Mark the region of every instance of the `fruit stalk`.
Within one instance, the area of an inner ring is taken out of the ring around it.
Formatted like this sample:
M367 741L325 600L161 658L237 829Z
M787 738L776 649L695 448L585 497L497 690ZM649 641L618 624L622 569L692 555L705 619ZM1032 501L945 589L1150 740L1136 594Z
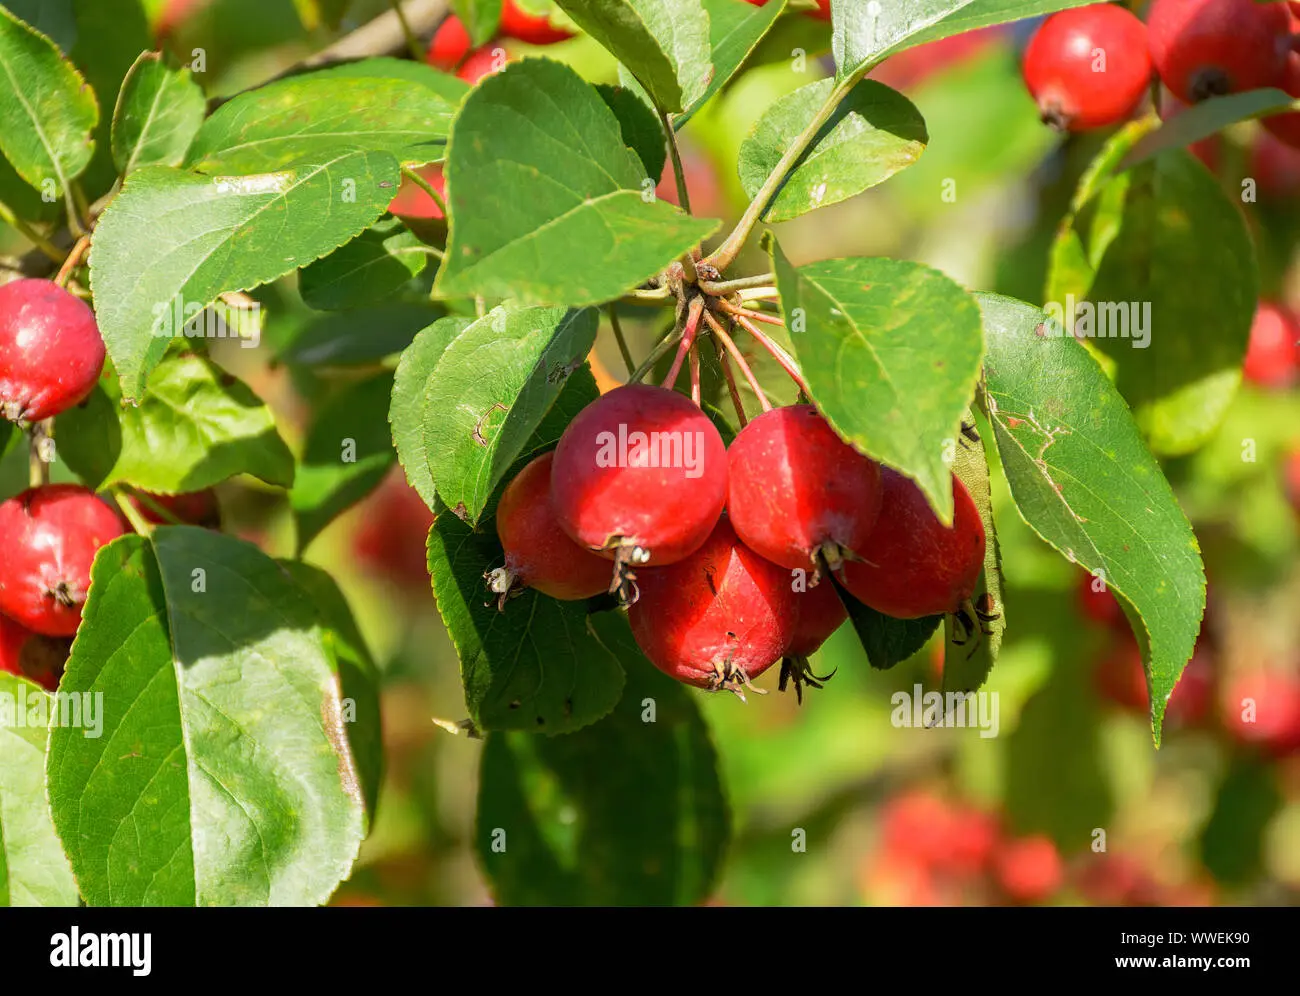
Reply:
M674 386L684 361L695 343L695 339L704 305L704 298L697 296L689 306L677 354L661 386L671 390Z
M756 395L763 411L770 411L772 407L756 377L733 340L723 328L721 323L716 319L710 311L706 310L704 315L714 334L722 343L735 361Z
M729 314L764 347L806 396L811 398L812 394L795 361L779 344L756 326L750 319L757 318L767 319L772 316L761 316L757 313L725 307Z

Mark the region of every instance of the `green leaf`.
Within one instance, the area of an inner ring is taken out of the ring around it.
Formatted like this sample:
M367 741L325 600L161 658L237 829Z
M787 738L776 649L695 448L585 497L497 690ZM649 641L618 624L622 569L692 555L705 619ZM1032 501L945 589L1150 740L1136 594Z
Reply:
M652 276L716 229L718 222L690 218L669 204L643 197L644 166L624 142L617 119L593 88L568 67L542 58L516 63L483 81L471 92L454 124L446 173L452 219L446 257L435 283L435 292L444 298L459 296L512 297L522 304L581 306L609 301ZM503 191L527 189L528 197L505 197Z
M453 75L441 72L423 63L388 57L376 57L350 62L315 71L312 76L319 78L335 77L392 80L399 80L416 83L432 91L449 104L458 105L470 91L470 86Z
M245 93L222 105L199 129L187 158L187 167L205 173L261 173L280 169L298 160L327 157L345 148L387 152L405 163L424 163L439 159L456 106L422 84L400 79L352 78L313 73L289 78Z
M49 180L56 195L63 195L69 183L87 167L95 150L92 134L100 117L95 95L79 72L63 57L51 41L0 6L0 151L27 183L39 190Z
M394 373L386 371L351 386L331 400L317 415L309 431L290 497L297 528L297 548L299 556L320 532L341 513L371 493L381 482L396 459L391 440L386 415L394 383Z
M244 177L203 177L156 165L135 171L100 217L89 259L98 324L128 401L139 397L149 370L161 359L171 336L180 331L171 316L178 310L207 306L223 292L253 288L309 263L364 231L382 214L398 186L398 162L384 152L342 152L278 172Z
M380 673L355 622L350 606L337 584L326 571L298 560L278 559L278 563L311 598L317 610L317 616L331 651L340 685L342 715L352 756L355 762L366 806L368 829L373 823L385 769L385 762L380 694Z
M863 452L916 480L943 523L952 522L951 468L945 458L958 435L961 418L973 396L984 351L978 305L966 291L940 272L916 263L886 259L847 259L826 261L795 269L771 238L769 245L792 344L816 405L841 435Z
M482 45L493 39L499 28L502 12L502 0L450 0L451 12L459 18L469 32L472 43L476 46Z
M141 54L123 82L113 116L111 145L114 164L123 176L140 166L155 165L179 166L206 114L206 102L201 88L194 82L188 69L172 70L163 63L159 53L146 52Z
M47 724L52 712L57 715L60 702L33 683L0 670L0 908L18 906L78 906L78 889L53 825L45 791L45 755L48 736Z
M450 343L471 324L470 318L446 317L423 329L403 352L396 371L389 413L393 444L408 481L431 509L436 505L436 492L425 443L425 401L437 363Z
M1096 197L1080 214L1068 219L1060 240L1075 240L1087 259L1072 261L1080 301L1068 297L1052 301L1053 315L1115 362L1117 387L1128 402L1154 453L1179 456L1202 446L1217 429L1236 391L1257 301L1259 280L1252 241L1240 208L1225 196L1216 178L1184 150L1169 150L1123 174L1095 179ZM1086 296L1087 305L1072 326L1070 321Z
M320 905L350 873L362 836L364 805L347 738L328 634L322 631L313 599L279 565L250 544L198 527L160 527L150 539L126 535L99 551L92 569L90 593L61 689L102 695L103 737L87 740L78 728L54 727L47 762L48 790L55 822L85 900L92 905Z
M919 159L928 141L925 122L908 98L875 80L864 80L856 85L819 132L767 208L762 218L770 222L786 221L815 209L842 201L880 183ZM829 78L804 86L775 102L762 116L740 148L738 170L746 195L753 199L783 156L833 90L836 82Z
M668 155L665 134L662 126L649 106L630 88L599 83L596 88L602 99L618 119L624 144L633 149L645 169L645 179L650 179L650 190L655 187L664 170Z
M944 692L975 692L985 683L998 657L1007 624L1005 616L1005 585L1002 573L1000 549L992 505L989 466L985 449L973 416L968 412L963 419L963 430L957 444L952 473L962 482L977 508L986 536L984 564L971 599L973 612L959 624L952 613L944 617L946 644L943 675Z
M661 112L680 112L697 101L705 94L712 72L709 17L699 0L557 0L557 5L629 70L645 89Z
M786 0L769 0L759 7L737 0L704 0L703 5L709 17L709 37L713 74L706 91L690 102L682 113L674 117L674 127L679 128L701 107L724 87L739 70L786 8Z
M905 620L890 617L862 603L846 590L837 577L827 574L823 582L833 584L849 616L850 621L867 656L869 665L874 669L887 670L909 659L922 649L945 618L937 615Z
M1184 148L1239 122L1264 117L1287 110L1300 110L1300 103L1280 89L1261 89L1214 98L1186 108L1144 136L1128 151L1118 169L1129 169L1169 149Z
M718 878L731 832L731 817L718 772L716 752L706 724L693 698L682 686L661 674L639 653L623 616L605 612L591 618L591 625L603 643L622 661L627 671L628 689L611 716L571 736L540 738L523 733L489 735L482 757L475 843L479 859L499 904L515 906L697 905L708 898Z
M80 70L98 98L102 111L94 135L94 155L79 181L89 201L93 202L112 188L118 177L118 170L114 163L111 145L112 110L116 104L125 78L142 52L156 46L141 0L116 0L107 4L101 0L74 0L77 26L77 43L67 55Z
M441 500L469 523L477 522L493 491L560 393L570 374L581 366L593 345L599 322L596 310L531 309L513 310L499 307L461 332L444 350L428 383L424 404L424 435L429 468Z
M985 364L988 408L1000 456L1020 515L1050 546L1104 580L1119 597L1139 633L1151 696L1153 732L1158 745L1166 702L1195 646L1205 605L1205 576L1196 538L1159 467L1146 448L1124 402L1096 362L1079 343L1052 330L1049 317L1038 309L1008 298L980 294L989 354Z
M837 0L832 5L833 27L833 47L838 79L860 76L888 55L918 45L984 27L1011 22L1088 4L1095 0L910 0L902 4L871 0Z
M375 362L405 349L413 340L418 331L443 315L443 309L426 303L399 302L340 312L316 319L303 326L277 357L278 362L306 366L343 366Z
M177 350L157 366L138 405L123 405L118 384L106 377L84 405L69 409L56 418L58 453L71 469L97 490L122 482L154 493L169 494L198 491L245 472L275 486L287 487L294 482L294 458L278 432L270 409L249 387L204 356Z
M533 733L567 733L589 725L612 710L623 693L624 675L617 659L588 631L585 603L559 602L530 590L509 601L502 612L484 582L484 574L505 561L494 530L476 532L449 510L441 509L429 534L428 559L436 604L458 652L470 720L479 731L518 730Z
M378 303L390 297L394 292L423 271L431 258L423 242L395 218L381 222L328 255L304 268L299 275L299 290L304 301L309 307L319 310L343 310Z

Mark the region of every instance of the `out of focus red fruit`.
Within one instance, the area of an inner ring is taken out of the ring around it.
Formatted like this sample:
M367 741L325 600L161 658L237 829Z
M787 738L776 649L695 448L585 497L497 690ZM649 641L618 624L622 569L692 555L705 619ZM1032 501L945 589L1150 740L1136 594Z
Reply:
M1002 34L1000 26L966 32L913 47L889 58L869 74L873 78L895 89L906 90L917 87L930 77L944 70L968 61L988 49Z
M150 500L160 506L182 523L210 528L220 528L221 514L215 491L210 488L201 491L170 495L147 494ZM146 503L133 498L132 503L146 521L155 524L173 524Z
M434 516L418 494L407 482L401 470L397 469L387 477L377 490L361 506L361 523L354 536L352 549L363 567L373 574L386 577L402 586L417 588L422 595L427 592L429 583L426 550L427 538Z
M444 217L442 210L431 196L417 184L407 177L403 176L398 191L389 206L389 212L398 217L431 220L438 220ZM430 184L435 191L446 200L446 186L441 162L415 168L415 173Z
M1277 304L1261 302L1256 313L1243 366L1243 375L1249 381L1268 388L1285 388L1294 384L1300 371L1300 326L1294 316Z
M718 217L726 213L725 196L712 161L696 147L683 142L680 151L692 213L702 217ZM675 205L680 206L672 163L667 162L655 191L656 197Z
M0 671L7 672L33 681L49 691L55 690L61 677L71 646L71 639L45 636L33 632L6 616L0 614Z
M1300 147L1292 147L1268 132L1261 132L1251 150L1250 175L1255 179L1260 195L1272 198L1287 198L1300 194Z
M1091 621L1105 627L1126 630L1128 626L1123 610L1109 586L1102 586L1100 591L1095 587L1100 584L1090 573L1082 579L1077 590L1077 603L1084 616Z
M1131 637L1124 637L1113 651L1104 658L1094 673L1095 684L1102 697L1123 708L1143 716L1149 714L1149 695L1139 647ZM1214 673L1212 653L1198 645L1166 704L1165 722L1168 726L1181 727L1196 725L1208 716L1213 700Z
M1240 742L1259 745L1274 755L1283 756L1300 749L1300 676L1296 672L1273 669L1261 669L1235 678L1229 685L1223 704L1223 720L1229 732Z
M497 45L488 44L473 51L467 56L455 75L472 86L476 84L484 78L502 70L509 60L505 49Z
M535 15L525 11L513 0L503 0L500 24L500 34L534 45L542 46L556 43L572 37L572 32L553 26L545 15Z
M1000 848L995 860L996 879L1008 897L1019 903L1035 903L1047 900L1059 890L1064 881L1064 865L1055 844L1046 836L1037 835L1006 843Z
M424 60L431 66L445 72L452 72L457 68L473 46L471 37L463 22L453 14L442 23L434 34Z

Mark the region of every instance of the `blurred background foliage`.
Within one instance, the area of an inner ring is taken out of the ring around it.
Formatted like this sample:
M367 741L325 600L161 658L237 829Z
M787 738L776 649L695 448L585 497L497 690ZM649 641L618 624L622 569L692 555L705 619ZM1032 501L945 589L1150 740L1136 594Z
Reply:
M996 475L994 497L1007 581L1006 644L986 690L999 695L999 731L898 729L890 723L892 693L940 687L941 639L890 672L872 672L849 627L839 630L813 664L836 677L800 705L777 692L775 667L757 683L772 693L747 702L690 691L704 712L733 814L734 835L713 902L727 904L1294 904L1300 894L1300 518L1286 479L1286 457L1300 449L1300 395L1295 387L1246 384L1214 439L1203 450L1165 465L1203 547L1210 584L1208 614L1197 658L1172 698L1173 718L1160 751L1153 749L1139 664L1122 613L1023 525ZM917 165L870 192L779 226L782 247L795 263L848 255L885 255L930 263L966 285L1042 303L1049 247L1079 175L1104 140L1095 136L1060 137L1042 125L1020 78L1019 53L1032 24L922 46L888 61L872 75L908 93L927 119L931 144ZM332 523L309 545L305 558L336 576L383 671L388 772L373 833L336 905L485 904L492 899L476 861L475 818L482 742L448 732L465 713L456 657L429 593L423 543L432 516L395 469L368 500ZM78 56L87 43L69 37L61 13L89 1L114 9L113 34L95 41L138 53L163 18L164 46L178 58L203 48L208 69L197 77L211 98L229 95L272 76L387 8L384 0L191 0L5 0ZM284 437L300 452L315 417L350 386L393 364L396 352L433 316L426 273L391 303L351 314L308 311L292 277L255 292L267 314L262 349L215 343L214 356L272 404ZM745 206L734 166L739 145L771 101L831 71L828 61L811 54L757 65L717 97L684 128L684 152L695 213L735 221ZM1256 125L1246 123L1198 150L1238 201L1243 176L1259 180L1259 201L1242 205L1256 240L1267 299L1300 307L1300 155L1268 146ZM294 555L294 521L285 495L244 478L218 488L228 527L281 557ZM612 60L592 43L579 38L545 50L597 82L617 81ZM623 317L635 351L647 352L662 319L627 308ZM13 447L0 467L3 497L26 487L26 456ZM598 376L623 368L611 341L603 335L593 361ZM754 248L733 270L760 273L767 261ZM1240 721L1244 697L1257 700L1257 723ZM764 383L783 381L755 356ZM343 10L337 29L328 24L331 5ZM506 41L512 56L538 52Z

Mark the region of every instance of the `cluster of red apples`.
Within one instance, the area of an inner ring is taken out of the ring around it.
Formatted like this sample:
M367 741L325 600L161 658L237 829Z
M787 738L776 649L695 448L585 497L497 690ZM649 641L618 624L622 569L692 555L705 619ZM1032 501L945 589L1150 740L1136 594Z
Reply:
M805 682L819 687L806 659L848 618L838 588L879 612L904 619L961 611L974 592L984 559L985 532L978 510L961 481L951 478L955 511L951 526L943 526L914 482L858 453L810 404L768 410L744 426L728 448L711 419L686 395L661 387L630 383L601 396L575 416L554 450L532 460L505 488L495 515L506 563L487 576L503 610L509 597L526 587L560 600L582 600L613 591L622 594L638 646L660 670L694 687L743 693L751 681L781 659L798 692Z
M0 503L0 670L28 677L51 689L56 686L82 616L95 552L127 530L120 513L82 485L44 483ZM7 420L34 428L85 400L101 376L106 354L92 308L55 282L25 278L0 286L0 409ZM160 522L161 515L205 525L216 517L215 497L209 491L175 496L146 496L135 501L134 510L147 521Z
M1099 3L1060 12L1046 19L1029 43L1024 56L1023 75L1045 121L1062 130L1084 131L1116 125L1130 117L1146 96L1156 75L1176 101L1190 105L1218 96L1264 88L1279 88L1300 99L1300 54L1294 47L1300 31L1300 3L1283 0L1152 0L1144 23L1122 5ZM1288 145L1300 147L1300 111L1264 118L1263 126Z

